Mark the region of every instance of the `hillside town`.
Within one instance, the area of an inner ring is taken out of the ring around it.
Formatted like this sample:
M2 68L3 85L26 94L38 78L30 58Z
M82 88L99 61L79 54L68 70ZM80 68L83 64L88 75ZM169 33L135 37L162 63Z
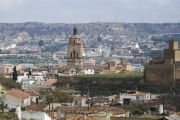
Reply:
M180 0L0 0L0 120L180 120L180 11Z
M171 120L180 118L180 107L178 103L179 97L179 91L178 87L179 83L178 69L179 55L178 41L174 38L172 38L167 42L155 43L150 37L147 46L146 46L139 42L128 41L126 37L120 37L120 43L114 43L113 49L111 45L111 41L116 42L109 36L104 36L100 35L98 39L101 39L98 45L87 47L83 37L78 31L78 27L74 27L72 33L61 51L57 51L53 52L44 50L47 43L42 40L34 44L27 33L20 33L14 43L2 40L2 44L0 46L1 51L0 58L1 56L0 72L2 77L0 81L1 86L0 87L1 93L0 97L1 107L1 114L5 116L7 112L6 118L11 117L8 114L14 114L14 120L28 120L32 119L39 120L116 120L125 118L129 119L146 120L155 120L162 119ZM156 75L157 71L162 71L162 76ZM157 90L158 85L165 85L165 87L159 88ZM169 78L165 77L167 71L169 71ZM172 71L173 66L177 67ZM7 82L12 82L12 86ZM155 87L151 88L152 83ZM116 85L118 89L114 89Z

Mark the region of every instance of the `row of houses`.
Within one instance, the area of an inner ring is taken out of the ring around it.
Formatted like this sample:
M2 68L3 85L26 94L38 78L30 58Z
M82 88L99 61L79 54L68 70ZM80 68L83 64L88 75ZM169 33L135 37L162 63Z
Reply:
M61 119L65 119L69 120L77 118L95 117L99 117L103 120L111 120L111 118L124 117L129 117L129 111L121 108L111 107L111 105L116 104L126 105L139 104L145 105L152 106L156 105L159 106L159 114L163 113L163 106L161 102L155 103L151 105L150 103L159 99L159 95L155 95L150 93L145 93L137 91L125 91L118 94L120 95L108 96L109 97L101 96L93 97L83 96L78 94L74 95L72 95L73 99L74 100L67 102L69 103L53 103L47 104L41 99L40 98L38 93L33 91L16 89L12 89L1 95L1 99L4 104L6 110L14 110L18 108L16 107L24 108L20 116L24 118L31 118L35 119L35 118L44 117L48 119L41 119L44 120L51 120L52 118ZM171 120L170 117L169 115L168 120ZM169 109L166 106L165 109ZM51 112L53 113L49 113L49 109ZM40 114L36 114L36 113L36 112Z

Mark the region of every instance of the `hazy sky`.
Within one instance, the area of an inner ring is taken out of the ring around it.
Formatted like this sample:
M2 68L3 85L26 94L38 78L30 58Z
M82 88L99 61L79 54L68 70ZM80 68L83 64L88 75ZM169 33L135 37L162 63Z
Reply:
M32 22L36 21L37 22L60 23L71 23L98 22L96 21L105 22L151 22L155 23L168 22L180 22L180 0L0 0L0 22Z

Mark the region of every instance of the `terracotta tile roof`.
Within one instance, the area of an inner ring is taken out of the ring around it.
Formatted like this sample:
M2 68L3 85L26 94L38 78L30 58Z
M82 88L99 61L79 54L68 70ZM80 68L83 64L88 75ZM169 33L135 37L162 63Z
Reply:
M91 114L104 111L107 112L112 112L112 113L117 115L118 114L123 114L127 112L127 110L122 109L118 108L105 106L106 107L102 106L96 107L90 107L88 110L88 107L82 107L74 106L76 107L64 106L60 106L56 109L58 110L62 112L62 113L64 112L69 113L84 114Z
M102 103L106 102L107 103L112 102L108 99L110 98L100 97L95 97L97 98L93 98L93 102L96 103Z
M15 97L19 99L26 99L30 97L30 95L26 92L23 91L19 89L10 89L12 90L8 91L7 95L9 95Z
M129 111L126 110L113 107L110 107L108 108L104 111L109 111L110 112L114 115L124 114Z
M38 96L38 94L32 91L24 91L30 96Z
M79 100L86 99L86 97L82 96L74 96L74 99Z
M180 116L180 112L177 112L176 115Z
M36 104L30 105L26 107L25 108L26 111L43 111L47 106L47 104L43 103L39 103L41 104Z
M91 116L79 115L78 115L73 118L71 119L74 120L98 120L96 119Z

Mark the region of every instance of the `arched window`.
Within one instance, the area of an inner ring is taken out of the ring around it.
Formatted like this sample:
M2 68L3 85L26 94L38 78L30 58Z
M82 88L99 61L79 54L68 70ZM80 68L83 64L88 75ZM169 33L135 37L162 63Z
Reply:
M76 51L73 51L73 57L76 58Z
M71 54L71 59L72 57L72 52Z

